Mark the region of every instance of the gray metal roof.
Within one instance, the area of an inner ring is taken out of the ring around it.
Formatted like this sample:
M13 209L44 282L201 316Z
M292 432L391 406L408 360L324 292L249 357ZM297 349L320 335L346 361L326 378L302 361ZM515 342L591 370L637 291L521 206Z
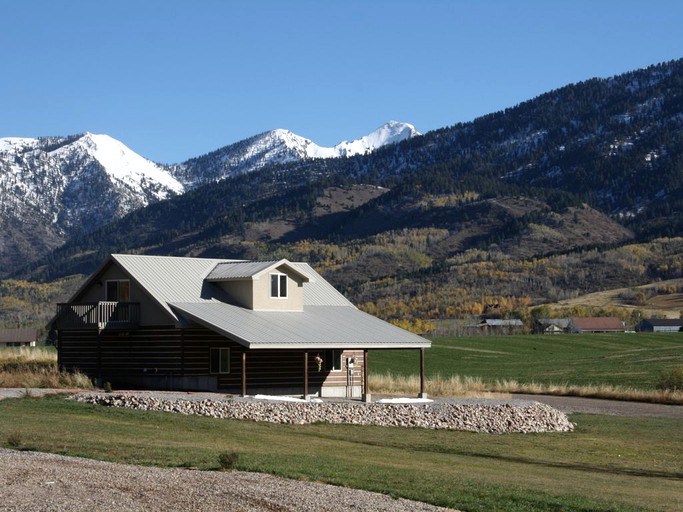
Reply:
M430 341L358 310L354 305L306 263L282 261L276 262L245 262L217 259L115 254L110 259L132 277L145 292L181 324L191 320L251 348L323 349L328 348L418 348L431 346ZM222 274L234 263L242 263L240 271L247 269L255 274L285 264L305 278L303 285L303 312L270 311L255 311L230 304L218 285L208 281L206 277L216 270L216 275ZM97 271L88 281L95 279ZM99 270L106 268L106 262Z
M235 280L256 279L265 273L272 270L285 268L298 275L305 281L309 281L309 276L301 272L293 265L288 261L284 259L276 261L234 261L218 263L206 277L207 281L226 281Z
M486 319L479 325L494 326L523 326L523 322L518 319Z
M570 323L570 318L543 318L536 321L541 325L555 325L561 328L567 328Z
M200 303L174 303L170 305L181 314L210 329L226 336L251 349L274 349L281 348L294 349L357 348L418 348L431 346L430 341L354 308L342 306L310 306L299 312L255 311L217 301Z
M178 319L167 303L172 302L198 301L211 300L221 293L218 288L204 281L205 276L219 263L231 260L158 256L126 255L115 254L111 257L155 300L174 318Z
M236 260L222 260L218 259L114 254L110 258L118 264L175 320L180 320L167 304L175 302L204 302L216 299L220 300L225 297L219 288L205 279L219 265L235 263L254 264L263 270L278 262L247 262ZM303 285L303 300L304 308L308 306L344 306L355 308L355 306L330 284L325 280L308 264L299 262L286 262L291 268L307 278Z

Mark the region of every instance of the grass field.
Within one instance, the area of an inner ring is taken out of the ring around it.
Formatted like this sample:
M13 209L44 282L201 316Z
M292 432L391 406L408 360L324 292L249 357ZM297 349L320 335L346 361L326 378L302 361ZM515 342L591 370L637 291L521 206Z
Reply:
M662 371L683 364L683 333L660 334L638 333L626 334L535 335L434 338L430 349L426 350L425 363L427 377L439 376L447 378L453 375L477 377L488 383L503 380L514 380L521 383L536 383L579 386L608 385L654 391ZM369 355L371 375L389 373L404 376L419 374L419 354L415 351L371 351Z
M555 511L680 510L683 505L683 425L677 420L575 415L571 419L578 424L574 433L489 435L473 433L322 424L299 426L257 423L108 408L72 402L56 397L11 399L0 401L0 445L136 464L218 469L218 454L233 450L241 454L236 468L371 490L470 511Z

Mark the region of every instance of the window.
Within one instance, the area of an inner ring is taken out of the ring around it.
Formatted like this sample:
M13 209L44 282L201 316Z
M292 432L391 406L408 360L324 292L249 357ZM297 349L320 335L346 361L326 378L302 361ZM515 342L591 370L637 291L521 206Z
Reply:
M210 373L215 374L226 374L230 373L230 348L210 348Z
M284 274L270 274L271 280L271 292L270 294L271 298L287 298L287 276Z
M130 282L127 280L109 280L106 282L105 297L105 301L120 302L130 302Z
M325 371L329 372L332 371L342 371L342 350L325 350L324 359Z

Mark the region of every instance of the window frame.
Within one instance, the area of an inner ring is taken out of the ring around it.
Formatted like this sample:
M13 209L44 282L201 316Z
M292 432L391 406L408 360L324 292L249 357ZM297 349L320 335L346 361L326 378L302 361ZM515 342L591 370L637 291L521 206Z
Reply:
M225 375L231 373L231 351L230 347L210 347L209 352L209 373L213 375ZM218 371L214 371L214 362L216 362L218 367ZM227 361L227 368L223 368L223 363ZM227 356L224 360L223 354L227 352ZM217 361L213 358L217 357ZM218 356L214 356L215 353Z
M130 302L130 279L111 279L105 281L105 302ZM114 299L110 298L109 293L109 287L111 283L116 283L116 298ZM121 300L122 293L122 283L126 283L127 287L127 300Z
M336 349L326 349L324 352L324 361L325 371L330 373L343 371L344 362L343 361L343 355L344 351ZM339 363L338 367L334 364L337 362Z
M271 299L288 299L288 278L287 274L281 273L279 272L269 273L270 278L269 289L270 289L269 294ZM274 284L277 284L276 296L272 293L276 290L274 290ZM272 280L276 277L276 281ZM283 292L283 287L284 289L284 295Z

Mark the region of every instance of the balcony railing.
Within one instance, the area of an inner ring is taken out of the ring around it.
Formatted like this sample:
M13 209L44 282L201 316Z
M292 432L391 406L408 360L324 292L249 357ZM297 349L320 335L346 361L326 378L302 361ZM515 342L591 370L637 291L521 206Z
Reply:
M100 331L106 329L128 329L137 327L140 322L140 303L107 301L105 302L77 303L63 303L57 304L57 313L55 323L56 329L87 329L96 328Z

